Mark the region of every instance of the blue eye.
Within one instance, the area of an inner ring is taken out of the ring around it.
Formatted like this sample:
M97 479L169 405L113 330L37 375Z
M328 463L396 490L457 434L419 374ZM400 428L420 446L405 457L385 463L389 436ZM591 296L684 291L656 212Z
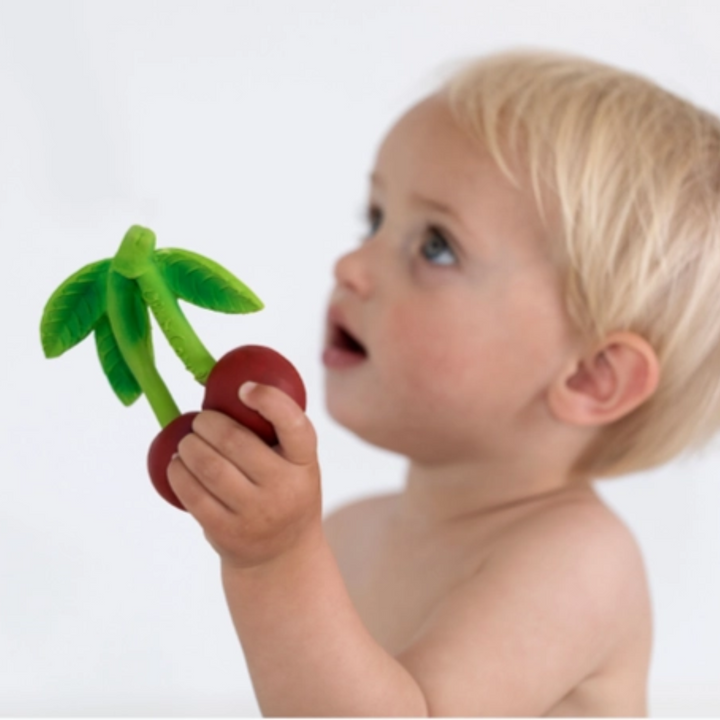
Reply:
M375 234L379 228L380 222L380 212L375 207L369 207L364 213L362 219L371 227L364 237L365 238L369 237Z
M441 265L451 265L456 263L457 259L449 244L437 228L431 227L428 239L423 245L422 254L426 259L434 264Z
M424 258L430 263L436 265L451 265L457 263L457 257L450 244L445 238L442 232L433 225L428 228L429 233L427 239L422 246L421 252ZM378 231L382 218L381 211L375 207L369 207L363 214L362 218L369 226L368 232L363 236L363 240L368 239Z

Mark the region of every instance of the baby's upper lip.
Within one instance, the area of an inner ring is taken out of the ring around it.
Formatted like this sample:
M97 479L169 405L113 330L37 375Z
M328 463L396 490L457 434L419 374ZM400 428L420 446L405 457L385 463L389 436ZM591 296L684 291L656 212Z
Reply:
M337 305L333 305L328 309L327 324L327 334L326 343L328 346L333 343L335 335L339 329L351 337L365 349L364 344L354 330L348 323L344 311Z

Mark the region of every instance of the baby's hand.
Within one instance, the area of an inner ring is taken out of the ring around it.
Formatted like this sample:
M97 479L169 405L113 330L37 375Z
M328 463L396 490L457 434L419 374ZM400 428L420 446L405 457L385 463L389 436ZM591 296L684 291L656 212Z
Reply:
M193 422L193 431L178 444L178 454L168 466L168 480L181 502L203 527L206 536L225 564L240 568L248 568L268 563L291 552L307 540L314 541L322 531L321 514L320 470L317 455L317 438L313 425L298 404L284 392L272 386L259 384L241 396L244 403L257 411L273 425L278 438L278 445L270 447L255 434L226 415L215 411L201 411Z

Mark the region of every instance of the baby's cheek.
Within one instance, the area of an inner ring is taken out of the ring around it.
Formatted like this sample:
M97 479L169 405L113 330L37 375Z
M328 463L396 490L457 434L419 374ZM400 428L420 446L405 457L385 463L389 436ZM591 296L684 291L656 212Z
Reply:
M409 392L425 395L442 396L451 384L457 385L473 366L473 357L470 346L455 323L438 321L432 322L433 318L420 316L416 313L398 314L391 321L390 336L395 338L394 374Z
M420 413L431 407L437 419L447 423L456 417L473 418L473 422L481 423L490 415L500 417L509 406L514 406L518 394L524 395L527 372L516 353L514 328L511 323L498 323L480 315L468 316L466 311L433 313L433 308L426 308L424 313L397 313L393 318L393 331L398 339L395 360L397 364L392 373L396 383L392 391L395 397L401 396L405 407ZM523 352L520 357L528 358Z

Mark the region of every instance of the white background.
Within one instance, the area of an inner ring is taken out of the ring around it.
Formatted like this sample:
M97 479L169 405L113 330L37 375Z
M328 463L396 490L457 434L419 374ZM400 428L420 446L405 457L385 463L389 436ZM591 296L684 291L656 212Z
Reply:
M324 409L320 347L333 261L356 242L363 228L358 218L373 157L384 132L403 110L433 88L448 65L478 54L520 45L580 52L644 74L714 112L720 112L720 2L594 1L363 0L124 2L0 2L0 246L2 250L2 404L0 535L0 714L258 715L246 668L222 595L216 558L193 519L158 498L145 475L145 452L159 427L144 397L128 410L114 397L102 373L91 337L57 360L43 358L38 327L45 301L60 282L84 264L112 255L130 224L146 225L157 232L158 244L200 251L233 271L263 299L267 309L250 316L224 315L184 306L193 325L216 358L239 344L268 344L292 359L306 380L309 414L319 433L326 510L352 498L400 487L404 459L367 445L333 423ZM655 641L650 690L652 715L720 714L720 449L597 488L634 531L647 561L654 601ZM198 409L203 394L155 329L160 369L183 411Z

